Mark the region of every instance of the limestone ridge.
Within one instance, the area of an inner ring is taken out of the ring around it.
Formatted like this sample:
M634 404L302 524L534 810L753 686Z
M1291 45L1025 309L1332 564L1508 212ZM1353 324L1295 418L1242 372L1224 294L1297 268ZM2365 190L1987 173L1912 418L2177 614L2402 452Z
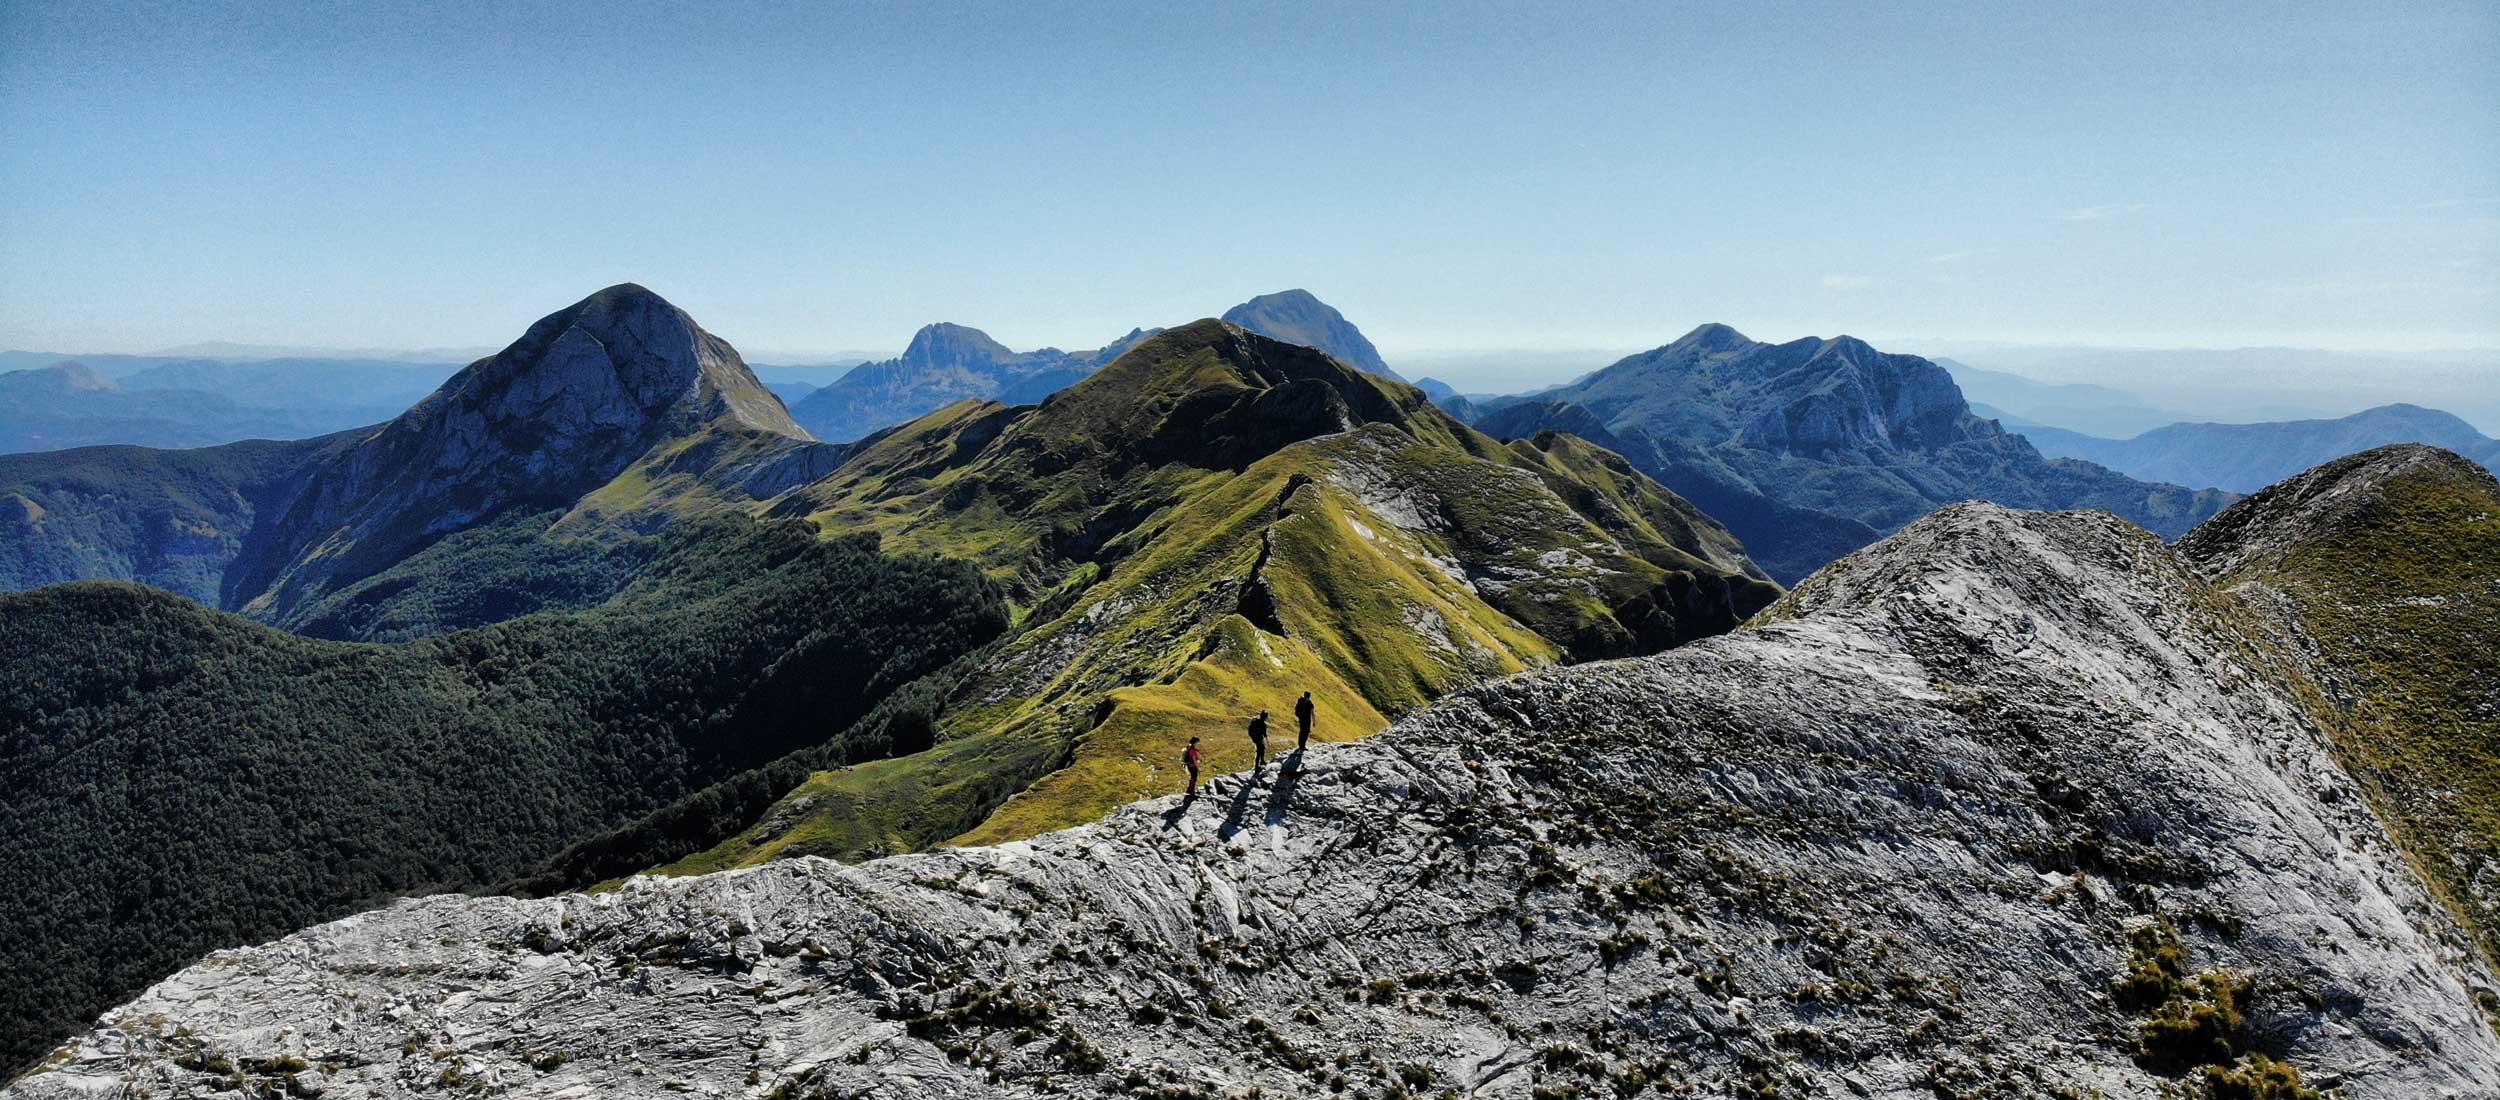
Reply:
M1316 348L1356 368L1397 381L1406 381L1384 362L1374 345L1341 313L1305 290L1294 289L1255 297L1226 311L1220 319L1277 340Z
M1729 326L1709 323L1658 349L1625 359L1563 387L1478 403L1472 421L1497 434L1518 438L1551 427L1587 434L1602 425L1604 439L1641 469L1729 525L1776 579L1791 583L1823 564L1948 502L1987 498L2018 507L2107 509L2166 536L2176 536L2229 501L2229 494L2139 482L2082 461L2044 459L2027 441L1972 413L1946 369L1917 356L1884 353L1853 337L1806 338L1777 345L1753 341Z
M554 899L429 897L212 957L115 1012L10 1091L11 1100L52 1100L126 1087L179 1096L242 1076L331 1097L414 1096L445 1081L513 1091L642 1097L755 1091L923 1097L1133 1093L1299 1095L1421 1087L1512 1098L1569 1087L1629 1093L1657 1080L1819 1098L2084 1092L2149 1100L2279 1061L2355 1100L2500 1093L2500 1045L2475 1000L2495 988L2489 969L2444 945L2457 934L2331 757L2295 670L2235 624L2243 617L2161 541L2102 513L2029 514L1969 503L1945 509L1815 576L1759 626L1658 655L1513 677L1462 691L1364 743L1313 747L1300 774L1256 786L1222 777L1196 802L1160 798L1034 841L841 865L813 859Z

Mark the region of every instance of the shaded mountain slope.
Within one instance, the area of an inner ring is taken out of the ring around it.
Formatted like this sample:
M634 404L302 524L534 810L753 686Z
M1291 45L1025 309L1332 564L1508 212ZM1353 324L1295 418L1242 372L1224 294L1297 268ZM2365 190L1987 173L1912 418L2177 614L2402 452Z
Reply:
M1658 655L1517 677L1465 690L1364 743L1312 749L1296 774L1223 778L1201 799L1161 798L1034 841L842 865L806 859L695 879L641 878L602 896L417 900L208 960L115 1013L10 1095L45 1100L123 1085L176 1093L228 1077L355 1098L468 1087L535 1095L1264 1095L1707 1096L2307 1097L2330 1085L2359 1100L2500 1092L2500 1046L2475 1001L2493 986L2326 751L2314 690L2223 595L2153 537L2102 514L2023 514L1975 503L1947 508L1807 582L1768 624Z
M456 573L462 554L434 550L447 536L488 528L509 553L548 561L609 553L602 540L655 529L687 514L744 508L831 469L847 451L810 441L727 345L650 291L625 283L542 319L506 350L469 366L407 412L381 425L314 440L162 453L125 448L0 458L10 512L0 536L0 577L21 586L90 576L141 580L286 627L414 618L348 613L341 604L389 600L422 588L418 601L446 608L469 579ZM395 570L390 592L374 592L374 577ZM518 516L544 516L534 528L520 528Z
M1833 558L1948 502L1984 498L2018 508L2103 508L2164 535L2175 537L2228 502L2227 494L2140 482L2087 463L2045 459L2027 442L1972 414L1946 371L1923 358L1882 353L1853 338L1805 339L1777 345L1758 343L1723 325L1705 325L1667 346L1624 360L1563 387L1481 405L1476 421L1499 434L1518 435L1549 427L1586 431L1592 417L1609 443L1647 473L1730 526L1775 579L1790 583Z
M2400 444L2342 458L2251 496L2180 540L2180 549L2213 579L2274 614L2316 666L2318 678L2349 721L2334 744L2366 795L2480 939L2485 956L2500 961L2500 480L2452 452Z
M105 446L0 457L0 588L13 590L78 579L118 579L154 585L217 606L227 570L241 553L259 516L289 495L309 470L354 446L357 432L284 442L250 441L196 450L160 450L131 446Z
M851 463L775 506L836 531L876 531L890 548L935 552L981 564L1027 606L1025 631L953 692L939 721L944 738L931 752L814 777L762 826L684 866L711 867L804 852L854 854L970 837L1015 836L1085 820L1130 799L1181 785L1174 760L1193 734L1219 766L1250 755L1240 733L1246 715L1268 709L1286 738L1296 695L1313 692L1321 739L1357 737L1457 686L1557 660L1647 651L1729 628L1776 595L1725 530L1612 457L1559 437L1505 447L1436 410L1419 392L1303 348L1209 319L1162 333L1035 409L961 403L869 442Z
M1406 381L1386 364L1372 343L1341 313L1304 289L1293 289L1255 297L1226 311L1220 319L1273 339L1313 347L1353 367L1397 381Z
M791 415L820 440L854 441L965 399L996 400L1008 405L1032 404L1088 375L1152 333L1137 329L1099 350L1067 353L1054 348L1015 353L976 328L941 322L921 328L900 358L858 365L833 382L807 395L791 408Z
M996 635L1006 624L993 589L965 566L926 559L886 559L869 540L821 541L802 525L723 517L679 526L623 594L590 612L530 617L390 647L302 639L144 587L97 581L0 596L0 880L0 968L13 976L0 993L0 1062L18 1063L97 1010L211 948L263 939L397 892L480 886L527 870L569 843L619 825L725 775L830 739L882 697Z
M2237 424L2175 423L2123 439L2108 439L2051 428L2024 427L2016 430L2047 455L2085 459L2137 478L2213 486L2246 493L2341 457L2388 444L2419 443L2444 448L2490 467L2500 464L2500 441L2490 440L2461 419L2441 411L2402 404L2375 407L2342 418Z

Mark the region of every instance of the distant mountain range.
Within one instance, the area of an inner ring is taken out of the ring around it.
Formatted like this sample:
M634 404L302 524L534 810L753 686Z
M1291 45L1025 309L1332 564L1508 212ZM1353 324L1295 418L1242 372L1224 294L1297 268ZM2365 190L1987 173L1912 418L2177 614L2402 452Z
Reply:
M1051 348L1014 352L980 330L949 322L923 327L900 358L862 364L823 387L806 393L790 406L793 417L820 440L853 441L964 399L995 400L1011 405L1032 404L1094 372L1160 329L1137 329L1097 350L1072 352ZM1221 319L1269 337L1319 349L1356 368L1396 379L1367 338L1337 311L1302 289L1256 297L1227 311Z
M1946 369L1967 401L1983 415L1999 419L2001 414L2031 422L2054 424L2081 432L2104 435L2129 435L2188 418L2174 412L2160 409L2134 394L2098 385L2043 383L2017 374L1976 368L1951 359L1939 358L1933 362Z
M1965 347L1936 342L1927 346L1975 367L2018 375L2042 390L2064 390L2063 382L2112 391L2165 413L2160 419L2097 423L2069 417L2051 401L2034 408L1972 392L1972 400L2039 422L2108 437L2125 437L2171 422L2258 422L2332 418L2360 408L2395 403L2412 403L2452 412L2487 434L2500 434L2500 350L2407 353L2343 351L2281 347L2215 348L2139 348L2020 346Z
M1641 469L1728 525L1775 579L1792 584L1824 564L1947 503L1974 498L2029 508L2101 507L2166 536L2176 536L2229 502L2227 493L2141 482L2088 463L2044 458L2032 445L1973 413L1945 368L1915 356L1885 354L1851 337L1759 344L1726 325L1705 325L1669 345L1624 360L1572 383L1524 396L1475 402L1475 424L1499 436L1522 437L1548 430L1571 432L1618 451Z
M794 419L817 438L834 441L854 441L963 399L997 400L1028 405L1088 375L1151 333L1138 329L1098 350L1072 353L1052 348L1014 352L979 330L948 322L921 328L901 357L859 365L830 383L808 393L789 408Z
M456 368L446 364L413 365L394 362L290 359L248 362L115 356L104 359L122 371L113 377L84 359L8 353L0 363L40 362L0 374L0 453L52 450L91 445L123 443L162 447L195 447L246 439L296 439L387 420L433 389Z
M2444 448L2487 466L2500 466L2500 444L2449 413L2407 404L2380 406L2339 418L2238 424L2175 423L2123 439L2108 439L2047 426L2029 425L2014 428L2047 455L2085 459L2135 477L2249 492L2329 460L2391 443L2424 443Z

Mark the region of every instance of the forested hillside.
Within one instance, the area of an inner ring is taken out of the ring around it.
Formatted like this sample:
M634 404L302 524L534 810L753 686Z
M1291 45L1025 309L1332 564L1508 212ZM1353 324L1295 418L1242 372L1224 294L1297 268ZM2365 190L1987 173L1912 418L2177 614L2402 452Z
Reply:
M935 558L882 556L873 537L821 540L804 525L731 516L679 525L655 541L648 565L593 611L539 615L397 645L326 643L280 632L151 588L89 581L0 596L0 925L11 932L0 944L0 1066L21 1064L102 1008L211 948L262 940L394 894L488 884L526 872L567 844L616 827L720 778L836 736L884 697L999 635L1007 621L995 586L969 567Z

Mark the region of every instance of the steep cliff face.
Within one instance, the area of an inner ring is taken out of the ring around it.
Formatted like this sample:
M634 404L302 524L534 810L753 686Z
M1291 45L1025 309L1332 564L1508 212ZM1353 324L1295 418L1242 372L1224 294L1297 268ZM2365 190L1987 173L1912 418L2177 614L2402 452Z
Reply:
M1320 747L1268 769L1033 841L841 865L813 859L546 900L430 897L213 957L127 1005L11 1090L21 1099L268 1086L347 1098L470 1088L516 1095L1305 1095L1635 1096L1645 1089L1745 1096L2246 1095L2260 1076L2372 1099L2500 1092L2500 1043L2476 1003L2494 984L2329 755L2314 684L2248 623L2254 616L2148 534L2101 514L2024 514L1975 503L1946 509L1810 580L1755 628L1650 657L1530 674L1466 690L1359 744Z
M2028 442L1973 414L1948 373L1929 359L1882 352L1852 337L1807 338L1780 344L1752 341L1728 326L1712 324L1556 390L1484 404L1473 421L1498 435L1526 435L1545 428L1589 432L1591 420L1604 427L1604 440L1649 474L1731 526L1776 579L1788 583L1948 502L1982 498L2017 507L2104 509L2173 538L2229 502L2227 494L2136 481L2085 462L2044 459Z

